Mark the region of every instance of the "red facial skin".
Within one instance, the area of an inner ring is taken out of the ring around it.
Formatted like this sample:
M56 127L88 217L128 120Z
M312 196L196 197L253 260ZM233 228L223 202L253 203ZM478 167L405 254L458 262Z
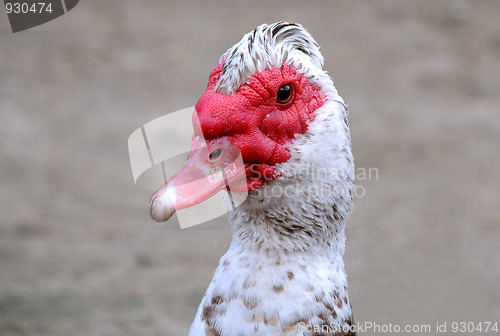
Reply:
M303 134L308 128L308 124L314 117L315 110L323 104L326 96L315 83L311 83L303 74L298 74L295 68L284 63L281 69L276 67L257 73L253 76L233 94L226 95L214 91L217 81L222 69L222 62L211 72L206 90L197 103L195 109L197 118L193 116L193 126L196 134L201 135L207 140L208 146L224 136L234 145L240 149L246 170L248 191L258 189L267 181L277 177L276 169L272 166L278 163L286 162L290 157L288 146L296 134ZM293 95L289 102L285 104L276 103L278 88L289 83L293 89Z

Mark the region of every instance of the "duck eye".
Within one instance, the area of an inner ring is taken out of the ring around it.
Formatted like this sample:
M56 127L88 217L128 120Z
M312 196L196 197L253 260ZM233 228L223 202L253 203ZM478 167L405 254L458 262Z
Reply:
M293 90L291 85L289 84L287 84L280 87L277 92L277 103L281 104L285 104L289 102L291 99L293 95Z

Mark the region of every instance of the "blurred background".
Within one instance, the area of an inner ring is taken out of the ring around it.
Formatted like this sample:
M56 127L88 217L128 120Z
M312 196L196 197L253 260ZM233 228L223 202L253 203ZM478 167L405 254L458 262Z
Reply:
M209 74L222 53L258 24L284 20L302 23L321 45L326 67L349 106L353 146L357 168L377 168L378 178L358 180L366 195L355 200L356 207L348 222L345 260L355 321L400 324L432 324L439 322L500 322L500 168L500 2L493 0L394 1L235 1L84 1L66 15L37 28L12 35L5 12L0 18L0 336L52 336L185 335L220 258L230 244L230 230L225 218L182 231L175 221L157 225L149 218L149 193L134 187L129 161L126 140L137 127L167 113L193 105L204 91Z

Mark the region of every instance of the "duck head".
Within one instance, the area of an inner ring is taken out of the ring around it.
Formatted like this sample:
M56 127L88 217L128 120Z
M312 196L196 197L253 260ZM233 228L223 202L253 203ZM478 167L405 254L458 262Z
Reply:
M344 198L352 197L353 166L346 106L335 88L332 80L322 68L323 58L314 39L301 25L287 22L280 22L270 25L264 24L244 36L242 40L223 54L218 64L210 74L206 91L197 102L193 116L193 129L192 150L183 168L160 188L150 199L151 217L158 222L168 220L175 211L198 204L231 185L231 191L249 192L248 199L242 206L250 208L269 205L265 200L292 197L300 197L311 192L303 187L325 182L328 189L342 181L344 195L336 196ZM224 179L205 178L214 169L225 170ZM287 187L288 194L269 193L270 188ZM238 156L242 158L244 164L233 164Z

